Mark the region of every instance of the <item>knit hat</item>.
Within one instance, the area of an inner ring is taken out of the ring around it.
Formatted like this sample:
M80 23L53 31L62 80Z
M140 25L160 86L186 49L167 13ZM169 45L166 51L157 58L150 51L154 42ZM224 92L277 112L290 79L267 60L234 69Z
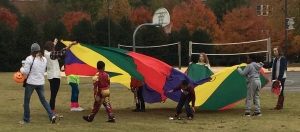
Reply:
M38 51L40 51L40 46L36 43L35 43L31 45L31 52Z

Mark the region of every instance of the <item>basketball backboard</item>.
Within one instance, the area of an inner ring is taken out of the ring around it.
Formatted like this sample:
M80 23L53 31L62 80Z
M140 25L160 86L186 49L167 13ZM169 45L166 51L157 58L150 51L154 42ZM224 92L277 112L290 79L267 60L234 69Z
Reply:
M153 16L153 24L159 24L163 27L167 26L170 22L170 16L168 11L166 10L168 9L162 8L158 8L160 9L156 10Z

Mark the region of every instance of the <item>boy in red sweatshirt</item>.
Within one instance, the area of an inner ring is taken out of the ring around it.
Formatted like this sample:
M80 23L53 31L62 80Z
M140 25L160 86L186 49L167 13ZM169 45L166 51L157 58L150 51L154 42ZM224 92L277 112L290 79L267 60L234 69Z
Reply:
M110 85L110 79L108 74L104 71L105 67L105 63L102 61L98 61L97 64L98 73L93 77L94 92L94 96L95 100L94 103L93 108L90 115L84 116L82 118L88 122L92 122L99 109L102 103L105 108L108 115L108 119L109 118L107 122L115 122L115 119L111 105L109 102L110 93L109 89Z
M187 116L189 120L191 120L193 119L193 115L192 111L195 112L194 106L195 104L195 93L194 89L188 80L183 80L181 84L174 89L172 90L167 91L167 93L170 93L179 90L181 90L181 97L178 103L176 110L177 111L175 115L175 117L179 119L179 114L183 113L182 112L182 107L185 106ZM189 104L192 100L192 109Z

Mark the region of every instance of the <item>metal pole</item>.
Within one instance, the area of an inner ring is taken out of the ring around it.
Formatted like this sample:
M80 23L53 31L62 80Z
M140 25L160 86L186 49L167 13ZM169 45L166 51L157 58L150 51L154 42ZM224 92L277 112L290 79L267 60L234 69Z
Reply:
M136 46L135 42L135 38L137 30L143 26L161 26L161 24L160 24L147 23L143 24L142 24L137 27L134 32L133 37L133 52L137 51L136 50L135 44Z
M109 43L108 41L109 44L109 48L110 46L110 21L109 10L110 10L108 6L108 37Z
M287 27L288 29L287 20L287 0L285 0L285 13L284 11L285 15L285 56L287 59L288 53L288 35L287 32L288 34Z
M178 53L179 59L178 57L179 65L179 70L181 70L181 42L179 40L178 45Z

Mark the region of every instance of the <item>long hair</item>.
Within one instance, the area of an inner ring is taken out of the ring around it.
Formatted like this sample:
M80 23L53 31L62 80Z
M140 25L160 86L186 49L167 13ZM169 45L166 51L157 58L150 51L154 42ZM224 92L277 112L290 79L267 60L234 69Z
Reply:
M276 46L272 49L277 48L279 56L284 56L283 50L282 50L280 46Z
M208 64L209 65L210 65L209 60L206 54L204 53L200 53L200 57L201 55L204 56L204 63Z
M50 51L49 52L54 50L54 43L52 41L48 41L45 43L44 50Z
M35 57L39 57L43 62L43 56L41 52L39 51L33 51L32 53L31 51L31 56Z

